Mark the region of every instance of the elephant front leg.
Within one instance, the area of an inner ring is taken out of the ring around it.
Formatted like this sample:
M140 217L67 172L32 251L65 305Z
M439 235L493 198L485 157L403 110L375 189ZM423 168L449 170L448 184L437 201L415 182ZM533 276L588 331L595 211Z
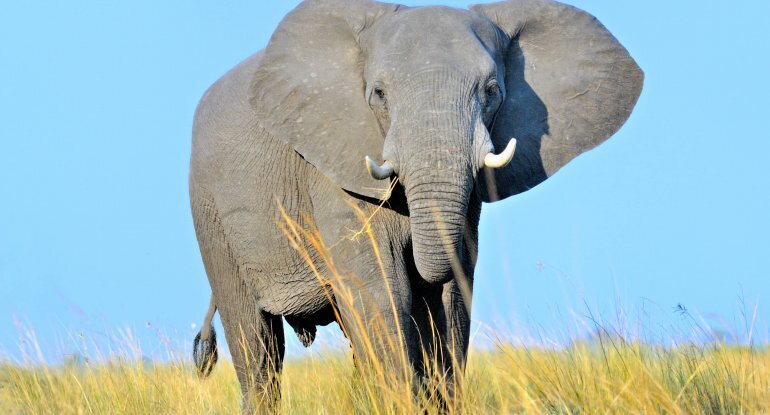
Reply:
M420 376L422 386L429 397L442 408L455 407L455 393L466 364L470 333L470 298L473 291L469 281L463 289L463 283L455 279L440 286L425 288L416 292L412 312L419 339L420 351L416 360L415 367Z
M456 374L462 374L465 369L470 338L472 283L472 279L461 275L443 286L442 301L446 321L442 331L442 338L448 358L444 360L444 365L447 372L447 380L454 388L454 379Z
M454 278L444 285L442 289L441 298L445 320L442 328L442 341L448 358L444 358L445 377L448 388L448 396L454 406L458 403L454 399L455 391L457 384L461 379L465 369L470 339L471 315L473 289L474 271L478 255L478 227L481 211L481 202L476 193L470 198L466 224L464 249L454 268Z
M384 384L386 394L397 391L408 392L402 386L407 386L412 392L417 391L413 365L415 350L411 312L412 294L404 256L409 250L409 219L392 210L342 195L338 198L339 190L329 189L321 182L313 194L315 205L325 207L316 209L315 222L326 247L325 255L318 256L333 260L326 268L331 271L322 276L331 283L340 324L352 347L358 376L365 382L374 375L379 388Z
M411 294L408 282L397 276L389 275L386 270L384 276L378 266L376 272L349 275L334 288L335 301L338 309L342 327L351 344L357 369L362 376L374 376L376 381L397 382L404 382L408 385L414 386L412 330L410 319Z

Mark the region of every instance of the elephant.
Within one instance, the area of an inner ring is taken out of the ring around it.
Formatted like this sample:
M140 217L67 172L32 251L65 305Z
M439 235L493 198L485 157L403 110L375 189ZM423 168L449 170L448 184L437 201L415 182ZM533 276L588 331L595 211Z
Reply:
M599 145L620 129L630 115L642 90L644 74L625 48L595 17L574 7L550 0L510 0L458 9L440 6L410 7L367 0L309 0L301 3L282 20L265 48L231 69L208 89L199 102L194 118L189 188L194 225L213 300L195 343L196 362L205 375L216 350L211 320L218 310L242 392L244 408L255 408L277 399L285 344L282 316L306 346L313 342L317 326L338 322L349 340L357 363L366 359L366 338L372 331L395 338L407 359L391 358L394 352L383 348L371 353L409 376L421 377L427 359L436 359L448 379L464 370L469 345L472 295L482 205L527 191L545 180L578 155ZM350 299L342 302L340 288L319 277L335 273ZM356 316L381 316L381 324L352 324ZM314 229L319 237L287 230L286 220L298 229ZM363 225L372 240L352 234Z

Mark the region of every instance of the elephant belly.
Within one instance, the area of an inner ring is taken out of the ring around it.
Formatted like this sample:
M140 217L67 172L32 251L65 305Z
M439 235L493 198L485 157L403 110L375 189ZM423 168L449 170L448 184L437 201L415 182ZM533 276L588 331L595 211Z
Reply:
M327 293L331 290L317 281L311 270L300 270L296 273L274 273L264 273L254 269L246 269L244 278L255 294L261 309L275 315L290 315L307 319L311 319L331 305Z
M293 315L307 317L318 313L330 304L328 294L329 288L321 284L306 259L295 250L288 237L281 229L281 223L278 219L258 208L259 203L253 203L250 208L240 208L226 215L223 220L230 244L233 248L234 260L238 265L238 277L255 297L261 309L275 315ZM319 272L324 272L323 264L315 264ZM310 257L318 257L313 252Z
M258 203L245 207L221 209L223 194L217 195L198 186L193 187L193 214L202 249L209 249L213 252L204 253L203 257L213 263L225 263L232 264L226 268L236 272L223 274L212 273L209 277L211 283L231 290L245 289L247 295L255 298L261 309L275 315L313 316L330 304L325 289L319 282L312 269L292 246L271 215L269 220L265 220L265 214L259 214Z

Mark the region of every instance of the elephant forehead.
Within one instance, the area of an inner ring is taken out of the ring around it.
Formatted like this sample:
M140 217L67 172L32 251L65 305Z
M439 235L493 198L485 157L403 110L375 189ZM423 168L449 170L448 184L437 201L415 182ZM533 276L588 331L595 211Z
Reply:
M484 61L479 56L487 55L486 51L493 48L494 39L492 23L469 11L445 7L436 6L434 7L421 7L398 12L381 21L374 30L372 46L376 60L399 65L392 69L403 71L410 65L421 66L426 64L447 64L457 67L464 65L473 67Z

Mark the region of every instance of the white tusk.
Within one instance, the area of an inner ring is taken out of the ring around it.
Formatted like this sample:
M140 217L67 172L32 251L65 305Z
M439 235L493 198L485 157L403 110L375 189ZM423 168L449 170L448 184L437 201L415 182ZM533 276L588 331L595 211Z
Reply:
M385 161L381 166L376 163L373 159L368 156L365 156L366 167L368 171L374 179L379 180L383 180L388 178L393 175L394 169L392 165L389 161Z
M502 153L495 155L492 151L485 156L484 161L485 167L492 169L496 169L504 167L508 165L512 159L515 151L517 140L512 137L505 149Z

